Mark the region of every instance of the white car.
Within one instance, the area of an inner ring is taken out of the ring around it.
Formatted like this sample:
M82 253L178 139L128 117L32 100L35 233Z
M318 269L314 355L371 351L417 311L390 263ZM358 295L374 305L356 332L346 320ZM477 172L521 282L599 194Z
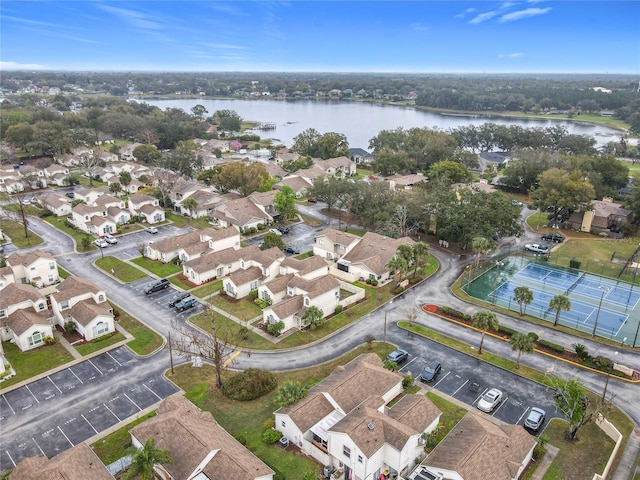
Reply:
M107 243L112 244L116 244L118 243L118 239L109 234L105 234L107 235L104 235L104 239Z
M100 239L97 239L93 241L93 244L97 247L101 248L105 248L108 247L109 244L104 240Z
M542 254L546 254L549 253L549 247L545 245L535 244L526 244L524 248L525 251L530 251L536 253Z
M149 227L145 230L149 233L152 234L156 234L158 233L158 229L155 227Z
M272 233L277 235L278 236L282 236L282 232L275 228L270 228L272 229L269 229L268 233Z
M477 404L477 408L482 411L488 413L492 412L501 402L503 399L503 393L499 389L493 388L485 393L480 399Z

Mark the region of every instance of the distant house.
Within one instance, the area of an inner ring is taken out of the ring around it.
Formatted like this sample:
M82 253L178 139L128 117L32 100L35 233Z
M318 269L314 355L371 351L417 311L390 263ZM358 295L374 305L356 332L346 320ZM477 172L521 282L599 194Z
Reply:
M315 236L313 250L314 255L317 255L328 260L336 260L342 257L351 251L361 240L359 236L330 228L326 228L319 234Z
M41 195L38 199L40 205L45 209L49 211L58 217L67 216L71 213L71 201L65 196L53 193L45 195Z
M143 194L133 194L128 197L128 208L132 215L142 216L146 222L150 224L159 223L165 221L165 213L163 208L159 206L159 201L157 198Z
M223 277L241 269L241 260L261 251L254 244L241 249L229 248L209 253L183 263L183 275L193 284L199 285L211 280Z
M6 264L12 271L15 283L31 283L40 288L57 283L60 281L57 262L54 256L40 249L26 253L14 252L6 258Z
M360 165L369 164L373 161L373 155L367 151L361 148L349 148L349 155L350 160L354 162L356 165Z
M262 282L267 281L275 277L279 272L280 263L285 259L284 253L277 247L273 247L263 251L247 251L243 248L242 252L246 254L241 257L240 264L240 268L223 279L223 289L227 295L237 298L242 298L248 295L251 291L255 291Z
M416 174L400 175L394 175L386 178L385 180L389 182L389 186L391 190L410 190L416 186L424 186L428 183L429 179L421 173Z
M142 146L144 144L138 143L132 143L134 144L129 144L124 146L120 148L119 152L122 159L127 161L132 160L136 160L135 155L134 157L133 152L138 146Z
M506 152L481 152L478 156L479 167L479 171L485 172L488 169L494 170L499 167L506 166L510 159L510 154Z
M330 176L334 176L339 178L343 178L357 174L356 163L346 156L339 156L341 157L330 158L325 160L321 159L314 159L314 166L319 167L323 170L326 175Z
M285 185L291 187L293 191L298 198L302 197L306 195L307 191L313 184L312 182L305 178L294 174L285 176L280 182L276 183L274 187L278 189Z
M28 284L11 283L1 291L0 300L0 340L5 341L12 341L23 352L43 345L46 338L53 338L53 332L51 318L51 313L47 308L46 298L35 288Z
M221 227L234 226L242 231L249 228L256 228L260 225L265 225L273 222L273 217L267 213L263 207L255 203L248 198L243 197L237 199L224 201L217 205L211 213L211 215Z
M276 428L303 452L317 460L321 464L334 466L339 474L334 478L355 479L381 479L383 474L391 478L401 477L406 478L418 459L424 456L424 444L423 435L432 432L439 423L441 411L424 395L405 395L393 407L388 404L402 393L402 374L383 369L381 359L374 353L360 356L343 366L337 368L325 379L312 388L306 397L292 405L278 409L274 414Z
M240 248L240 236L238 230L233 227L220 229L208 228L194 231L179 235L163 239L157 242L149 243L145 248L145 256L153 260L157 260L163 263L167 263L178 257L181 262L187 262L203 255L207 252L215 252L230 248L236 249Z
M82 442L75 446L51 458L43 456L25 458L16 465L9 476L9 480L115 480L92 449L86 443Z
M610 197L605 197L602 201L596 200L592 201L590 208L584 211L574 212L567 221L569 228L577 229L584 232L605 233L613 232L616 233L620 232L622 227L629 224L633 221L633 211L623 208L621 204L614 203Z
M218 424L210 414L199 409L184 397L174 395L162 401L156 416L137 425L130 430L132 444L140 449L148 439L154 438L156 448L169 450L174 463L158 465L154 468L165 478L185 480L216 480L220 479L247 480L272 480L274 475L273 471Z
M451 479L480 480L492 479L497 480L517 480L531 460L536 441L521 425L496 425L478 415L467 414L422 462L420 466L409 479L414 480L427 478L437 480Z

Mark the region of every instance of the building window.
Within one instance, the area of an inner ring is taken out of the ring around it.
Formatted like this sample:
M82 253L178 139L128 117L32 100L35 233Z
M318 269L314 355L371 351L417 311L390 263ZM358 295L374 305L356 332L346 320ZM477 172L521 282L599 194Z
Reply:
M60 304L60 308L61 310L69 308L69 304L68 301L62 301Z
M285 428L286 428L286 422L284 421L282 421L281 424L282 427Z
M7 311L3 309L1 310L0 311L0 318L2 318L7 316L6 312Z
M291 296L295 295L294 294L293 288L289 287L287 287L287 295Z
M344 447L343 445L343 455L349 458L350 458L350 448L345 445Z
M335 297L338 298L340 297L340 290L338 289L336 289L335 293Z
M263 290L262 293L261 298L266 301L270 303L271 302L271 298L269 293L265 290Z
M50 262L49 265L50 270L54 270L55 268L55 262Z
M376 278L377 277L373 274L369 274L369 279L371 280L375 280Z
M324 245L324 240L322 239L316 239L318 240L318 244L320 245Z
M35 271L36 269L36 267L31 267L30 269L31 271Z
M313 433L313 442L318 445L322 447L326 450L327 450L328 446L327 440L323 439L317 435L318 434Z
M54 281L54 277L51 275L49 275L48 278L48 283L52 283Z
M41 344L44 340L44 336L41 332L37 331L32 334L32 336L28 337L28 345L32 347Z
M41 311L45 309L46 307L47 306L43 303L39 303L41 304L38 304L38 309Z
M258 282L256 281L252 282L251 282L250 286L250 290L253 291L257 290L258 286Z
M310 299L307 297L305 297L304 301L304 305L308 307L310 304Z
M233 295L234 294L234 290L233 285L229 282L227 282L225 288L226 292Z
M102 294L101 293L98 297L98 302L103 302L105 300L105 296Z
M245 262L243 261L241 261L241 268L243 268L244 270L245 266Z
M217 269L217 276L219 277L224 275L224 269L225 268L221 267Z
M358 455L358 461L359 463L363 463L363 457L362 455Z
M267 321L270 325L271 324L275 323L275 319L273 315L271 315L271 314L267 316Z
M98 322L94 328L95 336L99 336L105 334L109 332L108 324L105 322L100 321L102 322Z

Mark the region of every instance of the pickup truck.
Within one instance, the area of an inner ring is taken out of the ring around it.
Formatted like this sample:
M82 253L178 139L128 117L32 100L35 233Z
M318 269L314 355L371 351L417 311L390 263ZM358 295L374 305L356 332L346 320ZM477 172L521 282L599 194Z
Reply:
M150 294L167 288L170 286L170 282L166 279L160 279L160 280L147 284L147 285L144 290L145 294Z

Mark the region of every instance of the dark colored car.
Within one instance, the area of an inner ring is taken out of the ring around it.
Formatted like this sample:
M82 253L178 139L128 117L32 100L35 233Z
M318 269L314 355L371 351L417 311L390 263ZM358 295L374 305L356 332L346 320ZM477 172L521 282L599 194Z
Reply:
M188 292L181 292L176 294L170 299L170 300L168 304L170 307L174 307L181 301L191 296Z
M541 427L545 419L546 413L545 411L541 409L536 407L532 407L529 413L524 422L524 426L529 429L533 431L538 431Z
M74 197L74 193L72 192L66 192L65 195L69 198L73 199Z
M441 363L436 360L432 360L424 367L420 376L421 381L429 383L435 380L437 376L441 371Z
M310 203L317 203L317 199L312 197L311 197L306 200Z
M560 243L564 241L565 237L563 235L556 233L546 233L548 234L543 234L541 237L542 240L556 243Z
M195 298L193 297L189 297L185 299L184 299L176 304L175 307L177 311L181 312L188 309L193 308L197 303Z
M397 364L399 364L407 360L408 356L409 355L407 351L401 349L397 349L392 352L387 356L387 360L394 362Z
M299 254L300 252L298 248L294 246L288 246L284 248L284 252L287 253L289 253L295 255Z
M145 288L144 292L147 294L153 293L167 288L169 287L170 283L167 279L162 279L157 281L149 283Z
M288 234L290 230L289 228L285 226L283 226L276 228L283 234Z

